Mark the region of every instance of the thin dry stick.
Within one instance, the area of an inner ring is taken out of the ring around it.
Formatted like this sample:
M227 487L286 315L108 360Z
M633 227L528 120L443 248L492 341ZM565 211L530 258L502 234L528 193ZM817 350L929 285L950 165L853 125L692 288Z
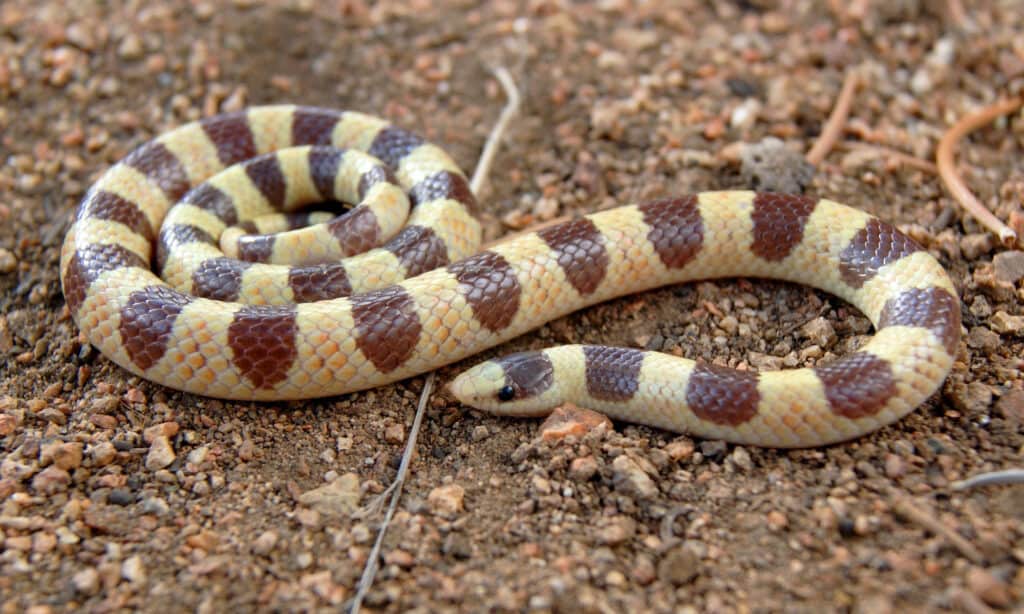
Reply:
M966 479L951 483L951 488L955 490L964 490L975 487L998 485L1019 484L1024 484L1024 469L1016 468L979 474Z
M932 174L938 174L938 168L933 162L916 157L888 146L857 142L851 141L843 142L844 146L850 149L857 149L870 151L875 153L880 156L893 160L898 163Z
M958 533L941 523L930 513L920 508L904 495L896 494L893 509L898 515L919 525L932 533L942 537L952 545L964 556L974 563L980 565L985 563L984 555L972 544Z
M374 580L379 567L379 559L385 534L397 508L415 448L425 409L435 381L435 372L430 372L426 378L403 455L394 481L380 496L361 510L365 514L379 508L380 502L390 493L391 499L374 544L370 552L356 591L349 605L349 613L357 614L366 595ZM470 183L470 188L474 194L479 194L494 158L497 148L510 121L518 111L520 100L519 92L509 72L503 67L495 67L494 72L505 91L507 99L506 104L486 142Z
M959 204L985 227L998 236L1005 247L1014 247L1018 238L1016 232L1007 226L990 212L972 193L956 170L954 159L954 153L960 140L972 131L987 124L1000 116L1011 113L1021 106L1024 101L1020 96L1000 101L977 112L964 116L946 132L940 141L937 151L936 160L940 176L947 189Z
M500 115L485 144L472 178L470 183L471 191L479 197L504 133L512 118L517 114L521 102L519 91L507 68L499 66L492 70L505 91L507 102Z
M859 85L859 78L855 70L850 70L845 77L843 85L834 107L818 139L806 156L806 161L815 166L820 165L841 134L849 114L855 92Z

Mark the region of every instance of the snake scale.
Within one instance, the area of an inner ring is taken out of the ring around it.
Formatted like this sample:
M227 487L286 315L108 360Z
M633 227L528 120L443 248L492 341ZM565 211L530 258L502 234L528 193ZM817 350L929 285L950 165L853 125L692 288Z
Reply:
M70 313L89 341L114 362L141 377L174 389L225 399L274 400L322 397L375 387L461 360L583 307L623 295L688 280L743 276L781 279L817 287L849 301L871 320L877 331L860 349L833 362L809 368L757 373L633 349L574 345L516 354L482 363L458 376L448 388L462 403L501 414L537 416L568 400L617 418L699 436L762 446L805 447L847 440L891 423L916 408L937 390L952 366L960 338L960 302L953 284L937 260L892 226L861 211L824 199L743 191L709 192L608 209L512 239L482 251L474 198L463 173L442 150L412 133L362 113L283 105L256 107L183 125L141 146L104 173L86 193L62 248L61 279ZM351 212L277 235L246 232L289 229L311 220L297 212L278 222L264 220L271 212L335 198L357 204Z

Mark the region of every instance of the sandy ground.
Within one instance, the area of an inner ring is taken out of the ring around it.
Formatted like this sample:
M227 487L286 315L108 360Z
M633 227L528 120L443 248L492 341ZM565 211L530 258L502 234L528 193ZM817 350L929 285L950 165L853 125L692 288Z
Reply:
M58 254L72 211L92 180L136 145L184 121L252 104L284 101L373 112L437 141L470 171L505 100L488 66L507 65L526 96L481 199L488 240L552 217L690 191L744 186L741 145L776 136L800 154L813 144L849 69L866 75L840 143L810 177L806 193L837 199L898 224L945 263L962 292L965 335L953 373L939 394L905 420L854 442L822 449L782 451L737 447L624 424L564 441L542 441L535 421L494 418L466 410L439 393L432 397L403 499L384 542L381 569L363 607L383 611L885 611L1011 609L1024 607L1024 488L1010 486L954 491L952 481L1021 464L1024 381L1021 377L1024 253L1004 250L954 205L928 166L902 162L882 148L931 161L942 133L961 115L1024 89L1024 13L1018 0L968 2L961 20L940 1L833 2L797 0L598 2L295 2L267 5L250 0L82 3L6 0L0 6L0 353L0 597L3 612L333 610L351 599L379 525L380 514L351 515L392 482L423 378L341 398L299 403L231 403L180 394L132 377L83 344L65 306L58 279ZM774 282L739 280L684 285L622 299L558 320L500 351L584 340L665 350L694 358L764 369L809 365L851 352L871 331L868 321L842 301L807 288ZM976 132L961 148L962 172L980 198L1004 219L1019 211L1024 188L1024 124L1019 113ZM442 384L466 364L440 370Z

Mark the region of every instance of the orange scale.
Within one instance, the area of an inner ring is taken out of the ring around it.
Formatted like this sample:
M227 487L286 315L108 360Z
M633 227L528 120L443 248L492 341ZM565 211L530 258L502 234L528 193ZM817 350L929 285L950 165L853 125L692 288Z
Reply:
M336 352L335 353L328 355L325 363L327 367L333 371L338 371L347 366L349 362L348 357L344 352Z
M176 377L181 381L188 381L192 379L194 375L194 371L188 364L181 363L176 366L173 371Z

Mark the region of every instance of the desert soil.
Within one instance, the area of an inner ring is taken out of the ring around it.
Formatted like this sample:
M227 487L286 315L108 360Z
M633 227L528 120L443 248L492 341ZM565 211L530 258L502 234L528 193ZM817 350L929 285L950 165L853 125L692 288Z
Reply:
M881 216L912 235L948 267L962 295L964 337L953 372L939 393L908 417L861 439L820 449L781 451L728 445L625 424L562 439L543 439L539 421L496 418L465 409L438 391L432 395L405 491L383 544L380 571L362 606L372 611L891 611L1024 608L1024 486L952 488L960 478L1022 464L1024 410L1024 252L1005 249L953 203L929 164L944 132L962 115L1024 90L1024 11L1019 0L958 1L813 2L808 0L678 1L313 2L190 1L75 3L46 0L5 0L0 6L0 386L0 600L2 612L334 610L350 603L383 516L368 505L393 481L424 377L340 398L288 403L224 402L178 393L133 377L84 344L64 303L58 276L59 249L74 208L94 178L137 145L185 121L258 103L288 102L373 112L442 144L469 172L505 100L490 66L508 66L525 98L480 198L488 240L548 219L650 198L748 185L742 146L777 137L799 158L815 141L849 70L864 78L840 141L799 187ZM683 285L611 302L559 320L486 355L580 340L652 348L721 364L767 369L812 365L847 354L871 334L870 322L841 300L808 288L770 281L728 280ZM1024 120L1019 112L975 132L960 147L960 168L971 187L1003 220L1020 215L1024 184ZM787 164L752 175L759 183L790 179ZM475 359L437 372L442 384Z

